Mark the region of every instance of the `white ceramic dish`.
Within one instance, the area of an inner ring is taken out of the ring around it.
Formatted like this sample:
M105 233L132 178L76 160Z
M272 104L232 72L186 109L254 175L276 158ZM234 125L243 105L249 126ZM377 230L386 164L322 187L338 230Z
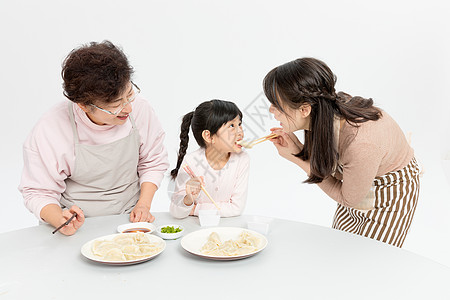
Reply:
M134 223L128 223L120 225L116 228L119 233L136 232L152 233L156 230L156 226L151 223L145 222L138 222Z
M220 221L220 215L218 211L219 210L199 210L198 215L199 221L201 226L203 227L214 226L218 226Z
M99 241L107 240L111 240L115 237L123 233L117 233L119 234L114 234L100 237L92 240L84 244L81 249L81 254L88 259L92 261L104 264L113 265L130 265L144 262L152 259L161 253L165 250L166 244L164 240L154 235L148 234L147 235L151 242L160 244L161 249L156 253L150 256L143 258L133 260L121 261L111 261L105 260L96 256L92 252L92 245L94 241L101 240Z
M166 225L159 226L156 230L156 234L162 238L168 240L175 239L179 238L184 235L185 230L183 226L175 224L164 224ZM167 227L168 226L172 226L175 228L180 228L181 230L180 232L174 233L165 233L161 232L161 230L163 227Z
M181 239L181 246L188 252L197 256L208 259L217 260L234 260L246 258L254 255L260 252L266 247L268 242L267 238L263 235L257 232L243 228L233 227L216 227L212 228L203 229L190 233ZM257 251L243 255L231 256L218 256L206 255L201 253L201 249L208 239L209 235L213 232L217 232L222 242L232 239L236 240L243 231L247 231L252 234L256 236L260 239L260 244Z

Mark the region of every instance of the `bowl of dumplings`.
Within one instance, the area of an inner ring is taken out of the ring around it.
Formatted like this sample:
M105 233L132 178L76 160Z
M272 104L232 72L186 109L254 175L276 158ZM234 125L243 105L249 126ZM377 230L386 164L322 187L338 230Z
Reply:
M140 232L134 233L121 233L104 236L90 241L84 244L81 249L81 252L83 256L92 261L105 264L116 265L127 265L139 263L147 261L155 257L164 251L166 244L164 240L157 236Z

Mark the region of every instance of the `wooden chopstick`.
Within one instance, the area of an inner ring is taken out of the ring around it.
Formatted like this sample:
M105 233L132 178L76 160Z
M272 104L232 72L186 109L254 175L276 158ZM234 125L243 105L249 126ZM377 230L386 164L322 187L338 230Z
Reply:
M63 227L69 224L73 219L74 218L78 215L77 214L75 211L72 216L65 222L53 231L52 234L54 234L58 231Z
M213 199L210 195L206 190L202 184L201 187L202 190L210 200L211 200L218 210L220 210L220 208Z
M212 202L216 207L219 211L220 209L220 208L213 199L210 195L205 189L203 184L200 185L200 186L202 190L206 195ZM183 168L188 174L189 175L193 178L197 177L192 170L186 163Z
M279 135L276 135L278 134L273 133L271 134L270 134L266 136L256 140L251 143L252 147L255 145L260 143L271 139Z
M262 140L267 140L265 139L271 138L277 135L278 134L272 133L266 136L264 136L260 138L253 140L252 143Z

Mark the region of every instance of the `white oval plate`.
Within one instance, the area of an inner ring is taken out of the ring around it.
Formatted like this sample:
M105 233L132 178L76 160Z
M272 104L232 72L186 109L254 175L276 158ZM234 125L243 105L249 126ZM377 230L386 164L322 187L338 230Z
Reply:
M153 223L143 222L137 222L135 223L128 223L120 225L117 227L117 231L120 233L124 233L124 231L129 230L135 229L135 230L139 231L139 229L150 230L146 232L143 233L151 233L155 231L156 229L155 225L151 224Z
M94 241L101 240L101 241L106 240L111 240L115 237L124 233L117 233L119 234L114 234L100 237L92 240L84 244L81 249L81 254L88 259L96 262L111 265L130 265L139 263L147 261L154 258L165 250L166 244L164 240L159 237L150 234L146 234L152 243L159 243L161 247L160 251L148 257L133 260L121 261L111 261L105 260L96 256L92 252L92 244Z
M215 260L234 260L246 258L254 255L262 251L266 247L268 242L267 238L263 235L257 232L243 228L233 227L214 227L200 230L190 233L181 239L181 246L188 252L203 258ZM209 235L213 232L217 232L222 242L232 239L237 240L242 231L246 231L258 237L260 241L259 249L251 253L246 254L242 255L232 256L220 256L206 255L201 253L201 249L208 239Z

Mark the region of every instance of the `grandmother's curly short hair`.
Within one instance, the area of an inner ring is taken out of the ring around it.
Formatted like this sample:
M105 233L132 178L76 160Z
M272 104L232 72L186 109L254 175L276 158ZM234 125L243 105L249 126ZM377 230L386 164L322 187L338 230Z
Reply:
M87 105L91 104L95 101L98 101L107 103L117 99L127 86L133 73L133 69L130 65L126 55L119 48L109 41L104 41L100 43L93 42L81 46L71 51L64 61L62 67L61 73L63 80L64 95L70 100L76 103L81 103Z

